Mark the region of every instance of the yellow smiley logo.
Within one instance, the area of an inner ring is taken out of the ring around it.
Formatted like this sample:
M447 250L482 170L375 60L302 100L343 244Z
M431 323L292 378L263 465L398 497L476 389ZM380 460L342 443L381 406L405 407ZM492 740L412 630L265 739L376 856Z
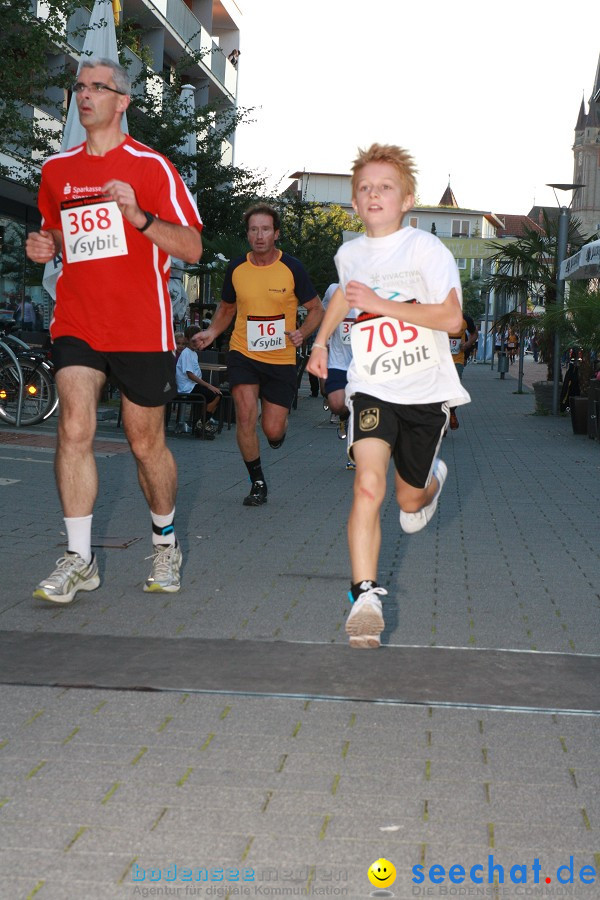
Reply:
M368 871L368 876L370 883L376 887L388 887L396 880L396 870L393 864L386 859L380 858L371 865Z

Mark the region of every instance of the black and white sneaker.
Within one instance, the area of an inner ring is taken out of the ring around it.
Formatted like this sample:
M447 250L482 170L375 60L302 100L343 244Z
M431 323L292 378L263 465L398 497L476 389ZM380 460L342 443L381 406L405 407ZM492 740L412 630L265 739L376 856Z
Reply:
M267 487L264 481L253 481L250 493L243 499L243 505L255 507L262 505L267 502Z

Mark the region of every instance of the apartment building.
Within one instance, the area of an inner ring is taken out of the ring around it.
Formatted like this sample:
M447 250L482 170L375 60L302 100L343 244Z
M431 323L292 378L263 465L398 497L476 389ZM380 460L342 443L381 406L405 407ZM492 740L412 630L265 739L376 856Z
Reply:
M219 99L224 109L235 106L238 74L234 52L240 48L241 9L236 0L120 0L120 20L127 23L127 45L125 53L133 81L143 69L142 59L153 72L168 79L169 71L186 53L186 47L202 55L185 71L186 81L194 87L194 102L197 107ZM24 293L31 295L36 303L43 304L45 298L41 285L26 285L24 246L26 233L39 225L36 197L18 181L19 148L11 153L6 136L0 146L0 160L7 165L18 165L14 179L0 178L0 308L21 299ZM65 23L64 43L47 63L76 72L84 41L84 30L90 19L90 10L82 6ZM23 108L23 117L50 119L50 126L55 133L56 149L60 149L63 124L53 116L53 106L38 109L31 106ZM32 13L41 20L48 14L44 0L31 0ZM134 91L133 97L151 89L156 97L155 79L141 83ZM61 104L66 114L69 97L60 95L47 98ZM233 158L233 143L224 146L224 160L229 163Z

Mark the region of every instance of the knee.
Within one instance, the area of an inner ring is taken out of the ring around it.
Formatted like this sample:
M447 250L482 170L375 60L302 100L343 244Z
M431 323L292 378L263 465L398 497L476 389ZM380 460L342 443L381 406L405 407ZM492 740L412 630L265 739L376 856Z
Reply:
M286 433L287 429L287 421L282 425L278 425L274 427L272 424L263 422L262 426L265 437L270 441L278 441L282 439Z
M406 492L396 491L396 497L398 505L402 511L409 513L418 512L424 505L424 498L425 490L414 493L407 494Z
M133 455L138 462L143 463L157 456L164 445L164 435L156 433L156 434L143 431L139 431L134 434L127 434L127 438Z
M59 416L58 430L58 434L61 446L61 450L72 448L84 449L92 445L95 432L95 421L87 416L69 414L62 409Z
M370 471L360 473L357 471L354 484L354 495L357 501L380 506L385 495L386 485L385 479Z

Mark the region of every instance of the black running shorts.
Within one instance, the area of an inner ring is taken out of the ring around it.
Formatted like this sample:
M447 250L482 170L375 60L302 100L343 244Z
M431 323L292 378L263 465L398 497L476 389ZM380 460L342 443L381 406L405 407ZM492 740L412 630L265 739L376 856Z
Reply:
M394 404L362 393L356 393L349 399L350 417L347 427L349 457L353 459L352 447L357 441L369 438L378 438L389 445L396 470L402 479L415 488L425 488L429 482L433 461L439 449L449 418L448 404L438 403L411 405Z
M112 352L96 351L84 341L70 336L61 336L52 343L52 358L56 371L71 366L81 366L98 370L115 382L121 391L131 402L144 407L155 407L163 405L176 397L176 365L175 356L172 351L160 352Z
M241 384L259 384L259 397L270 403L290 409L296 392L296 367L292 365L271 364L265 363L248 358L238 351L230 350L227 356L228 378L230 390Z

